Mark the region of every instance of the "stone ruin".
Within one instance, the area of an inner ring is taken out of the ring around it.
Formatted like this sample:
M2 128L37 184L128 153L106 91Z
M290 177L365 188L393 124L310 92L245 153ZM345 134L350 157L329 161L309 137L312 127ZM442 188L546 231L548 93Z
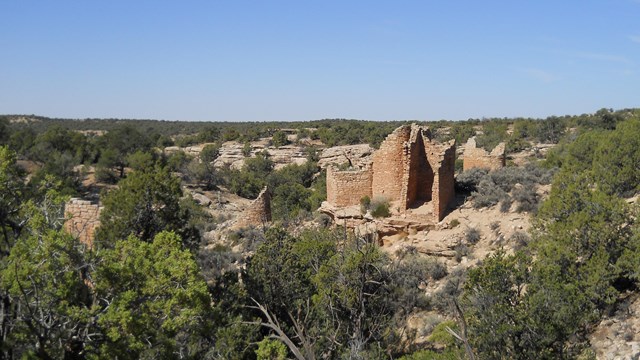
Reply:
M482 148L478 148L477 146L475 137L470 137L465 145L464 149L463 170L465 171L474 168L481 168L489 170L494 170L502 168L506 165L505 146L504 142L498 144L490 153Z
M263 225L272 220L271 211L271 195L269 189L265 186L259 194L244 211L235 225L236 228L251 226L258 226Z
M374 153L371 165L360 168L341 171L332 166L327 169L327 202L334 207L345 207L359 204L361 198L367 196L371 198L382 197L391 202L395 202L401 212L420 206L428 202L432 204L432 219L439 222L445 215L455 195L454 188L455 142L451 141L443 144L436 143L429 128L414 124L399 127L391 133Z
M77 198L73 198L65 204L65 218L64 229L70 234L86 245L90 248L93 247L94 238L96 229L100 224L100 220L99 220L101 209L100 205L87 200L82 200Z

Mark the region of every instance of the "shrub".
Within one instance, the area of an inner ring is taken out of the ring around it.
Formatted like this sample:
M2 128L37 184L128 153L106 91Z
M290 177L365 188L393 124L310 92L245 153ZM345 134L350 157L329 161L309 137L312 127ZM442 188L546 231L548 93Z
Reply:
M450 300L459 296L462 290L462 284L464 283L466 276L466 271L459 267L452 271L443 287L434 296L432 300L435 308L443 312L449 312L451 309L450 304Z
M476 244L481 239L481 235L479 230L477 228L473 227L468 227L465 233L465 239L467 243L472 244Z
M360 199L360 209L362 214L364 214L371 209L371 201L370 197L365 195L365 196Z
M322 213L321 213L316 216L316 222L321 226L326 228L327 227L332 224L332 219L329 215Z
M451 228L454 228L460 225L460 221L457 219L453 219L449 224Z
M109 168L106 167L98 166L95 171L95 179L99 182L107 183L109 184L113 184L117 182L117 178L113 171Z
M258 343L258 349L255 350L256 355L258 360L286 360L288 351L286 346L282 342L275 340L265 338Z
M488 171L489 170L477 168L472 168L472 169L464 171L457 176L455 180L456 191L460 192L469 193L477 190L478 185L483 178L487 175Z
M287 136L285 132L278 130L280 131L275 132L273 136L271 141L273 146L277 148L281 146L287 145L289 142L287 138Z
M243 156L248 157L251 155L252 147L251 143L247 141L247 142L244 143L242 151Z
M500 222L498 221L494 221L490 223L490 228L492 231L496 231L500 226Z
M461 262L462 258L468 255L469 251L468 247L464 244L460 243L455 246L454 251L455 249L455 254L454 258L458 263Z
M528 246L528 245L530 241L530 237L527 233L519 231L516 231L511 235L510 240L514 245L514 249L516 250L520 250Z
M441 279L445 277L448 273L446 266L440 262L436 261L435 261L430 264L428 271L430 276L432 280L436 281Z
M502 199L502 200L500 204L500 211L503 213L509 212L510 209L513 202L512 198L507 195Z
M457 173L461 173L463 170L464 160L462 159L456 159L454 165L454 172Z
M382 198L374 198L372 202L371 203L371 215L377 218L390 216L389 203L388 199Z
M506 198L509 195L502 189L489 177L485 177L479 183L477 191L473 193L474 199L474 208L479 209L477 208L489 207L495 205Z
M534 188L530 187L518 187L513 192L513 197L518 203L516 211L520 212L524 211L531 212L536 212L538 207L539 201L539 197Z

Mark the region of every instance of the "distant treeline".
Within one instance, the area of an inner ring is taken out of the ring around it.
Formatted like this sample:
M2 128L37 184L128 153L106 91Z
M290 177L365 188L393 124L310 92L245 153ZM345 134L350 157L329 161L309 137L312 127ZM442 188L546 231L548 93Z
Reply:
M273 136L279 129L290 129L296 132L299 138L318 139L328 146L368 143L377 147L391 131L401 125L413 122L430 126L441 141L455 139L460 145L479 130L484 134L478 138L480 147L491 148L501 141L508 141L508 150L516 151L526 146L522 141L533 141L547 143L557 143L568 129L613 129L618 122L640 114L640 108L616 110L603 108L591 114L552 116L543 119L529 118L493 118L471 119L460 121L449 120L429 121L373 121L346 119L329 119L306 121L284 122L212 122L118 119L71 119L51 118L33 115L0 115L0 122L5 121L13 131L29 128L38 135L57 125L70 130L81 131L110 131L126 125L155 138L171 138L177 145L186 146L201 141L204 133L210 133L203 138L215 138L215 141L254 141L260 138Z

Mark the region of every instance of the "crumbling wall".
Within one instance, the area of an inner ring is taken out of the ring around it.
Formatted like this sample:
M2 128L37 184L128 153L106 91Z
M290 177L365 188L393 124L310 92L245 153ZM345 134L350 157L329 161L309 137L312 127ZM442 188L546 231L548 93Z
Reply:
M433 169L426 155L426 148L425 143L430 140L430 129L412 125L410 140L404 145L405 157L403 172L403 183L401 197L401 202L405 209L409 208L415 204L432 200L432 189L434 178Z
M402 126L393 131L383 142L380 147L374 154L371 170L348 171L338 172L330 167L327 173L327 199L330 204L338 207L358 204L360 198L366 195L384 197L391 201L398 201L399 210L404 211L414 206L421 206L424 202L431 201L435 220L440 222L454 198L455 141L444 144L438 144L433 140L429 128L413 124Z
M73 198L65 204L65 218L64 229L70 234L89 247L93 247L94 238L96 229L100 224L100 220L99 220L101 209L100 205L87 200L82 200L77 198Z
M327 201L332 205L340 207L359 204L361 198L365 196L372 197L372 173L370 168L354 170L339 171L332 166L327 168Z
M405 163L409 150L405 148L405 143L409 141L411 133L411 126L407 125L399 127L395 130L383 141L378 150L374 153L372 169L373 174L372 183L372 192L374 197L379 196L384 197L391 201L400 200L402 196Z
M431 143L428 149L427 156L434 170L435 175L434 177L432 203L433 205L433 217L437 222L443 219L455 197L455 182L454 178L455 166L455 143L453 140L446 144L438 145Z
M482 168L490 170L495 170L504 167L506 163L505 150L505 143L498 144L490 153L483 149L477 147L475 137L471 137L465 145L464 150L463 170L467 170L473 168Z
M255 200L245 209L235 227L260 226L272 220L271 213L271 195L269 190L266 186L259 194Z

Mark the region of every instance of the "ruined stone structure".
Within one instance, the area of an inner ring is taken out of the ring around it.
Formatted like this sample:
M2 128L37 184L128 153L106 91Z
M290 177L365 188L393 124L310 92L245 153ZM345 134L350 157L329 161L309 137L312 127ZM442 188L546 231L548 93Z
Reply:
M65 222L64 227L67 232L89 247L93 246L95 230L100 224L99 218L101 209L102 209L99 205L91 202L91 201L73 198L65 204Z
M267 187L264 187L258 196L245 210L236 224L236 227L259 226L271 221L271 196Z
M506 163L505 148L505 143L498 144L490 153L483 149L477 147L475 137L471 137L466 143L464 149L463 171L473 168L482 168L490 170L495 170L504 167Z
M455 147L454 140L444 144L436 144L428 127L415 125L399 127L390 134L373 155L372 167L356 170L339 171L331 167L327 173L327 200L332 206L340 207L358 204L362 196L383 197L398 204L398 207L402 212L430 201L433 206L433 217L437 222L443 218L454 196L454 181Z
M327 201L332 204L340 207L358 204L362 197L372 195L372 172L370 168L341 171L336 170L332 165L327 168Z

